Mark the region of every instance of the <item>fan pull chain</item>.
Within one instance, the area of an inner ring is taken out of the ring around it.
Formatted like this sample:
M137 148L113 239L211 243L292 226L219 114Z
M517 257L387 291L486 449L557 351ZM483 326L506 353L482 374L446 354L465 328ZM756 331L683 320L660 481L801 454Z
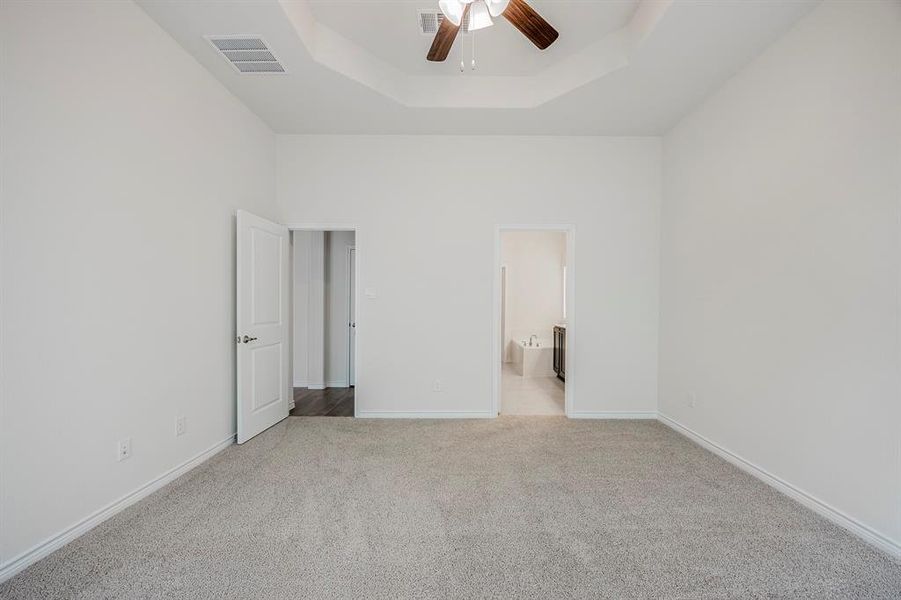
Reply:
M471 54L472 58L471 63L471 68L473 71L476 69L475 48L475 32L471 32L472 44L472 50Z
M461 45L460 43L461 51L460 72L464 74L465 68L465 45L464 40L461 39Z

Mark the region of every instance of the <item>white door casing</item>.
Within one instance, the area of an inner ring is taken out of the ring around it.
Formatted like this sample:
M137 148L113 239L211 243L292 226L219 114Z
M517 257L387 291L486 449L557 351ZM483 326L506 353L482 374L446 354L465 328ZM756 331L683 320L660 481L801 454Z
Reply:
M239 209L237 213L236 331L237 353L237 442L242 443L288 416L290 359L289 346L289 233L287 228Z

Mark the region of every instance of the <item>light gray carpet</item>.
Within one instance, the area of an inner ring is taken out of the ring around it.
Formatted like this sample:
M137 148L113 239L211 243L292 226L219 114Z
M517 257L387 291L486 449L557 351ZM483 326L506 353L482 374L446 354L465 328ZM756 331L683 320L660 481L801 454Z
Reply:
M574 421L552 417L505 417L494 420L460 421L357 420L348 418L290 418L243 446L231 448L0 586L2 598L814 598L901 598L901 564L654 421Z

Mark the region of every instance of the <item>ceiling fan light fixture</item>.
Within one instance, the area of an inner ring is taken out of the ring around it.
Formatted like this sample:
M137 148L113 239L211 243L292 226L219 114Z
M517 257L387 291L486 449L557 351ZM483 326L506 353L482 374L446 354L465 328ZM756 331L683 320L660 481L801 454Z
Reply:
M463 2L460 0L439 0L439 8L445 17L452 23L457 26L461 25L464 8Z
M506 9L509 4L510 0L485 0L491 17L499 17Z
M473 31L485 28L493 25L488 7L484 1L481 1L471 4L468 30Z
M426 57L429 62L442 62L446 60L462 27L461 23L466 18L466 29L471 32L493 25L492 16L501 15L540 50L546 49L558 39L559 33L524 0L439 0L439 8L443 15L439 20L436 33ZM434 27L434 21L430 19L430 24ZM474 35L472 39L474 46Z

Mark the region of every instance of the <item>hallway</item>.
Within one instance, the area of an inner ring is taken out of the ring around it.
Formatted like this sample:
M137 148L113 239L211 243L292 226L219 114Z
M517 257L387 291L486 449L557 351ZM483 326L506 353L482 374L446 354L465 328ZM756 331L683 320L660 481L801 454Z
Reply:
M295 407L289 412L289 416L300 417L320 416L337 417L354 417L354 387L340 388L336 387L322 389L294 388L293 392Z

